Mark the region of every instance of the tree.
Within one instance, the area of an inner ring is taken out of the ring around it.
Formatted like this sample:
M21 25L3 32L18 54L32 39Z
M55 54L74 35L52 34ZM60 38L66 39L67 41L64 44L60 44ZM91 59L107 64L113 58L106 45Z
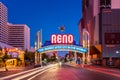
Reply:
M44 54L43 52L42 56L42 60L49 58L48 57L45 52Z
M0 51L2 51L2 47L0 45Z
M50 56L45 53L43 53L42 56L42 60L46 59L48 63L49 62L52 60L48 57Z
M51 56L51 61L56 62L58 61L56 57L57 56Z
M2 54L2 47L0 45L0 57Z
M31 60L34 60L34 53L32 52L27 52L26 54L25 52L24 59L29 61Z

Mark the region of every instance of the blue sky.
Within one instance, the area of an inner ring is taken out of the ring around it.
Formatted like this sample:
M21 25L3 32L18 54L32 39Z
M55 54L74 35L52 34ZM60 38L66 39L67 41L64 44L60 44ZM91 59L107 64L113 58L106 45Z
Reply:
M78 23L81 18L81 0L0 0L8 9L8 22L15 24L27 24L30 28L30 35L31 46L34 46L34 38L35 34L38 30L42 29L43 33L43 44L46 40L50 40L51 33L52 34L56 34L60 33L58 27L63 25L65 26L65 30L64 32L65 34L69 34L69 33L74 35L74 38L77 43L78 43L79 38Z

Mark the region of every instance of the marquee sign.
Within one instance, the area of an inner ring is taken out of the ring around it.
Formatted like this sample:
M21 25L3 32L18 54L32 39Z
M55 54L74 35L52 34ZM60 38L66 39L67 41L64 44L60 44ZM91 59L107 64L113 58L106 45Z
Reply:
M73 45L53 45L49 46L46 46L41 48L36 51L42 53L40 52L51 51L53 50L54 51L59 51L63 50L66 51L70 51L68 50L75 51L80 53L84 53L87 52L87 49L79 46Z
M58 35L54 34L52 35L51 36L51 43L54 44L73 44L74 38L72 34L56 34Z

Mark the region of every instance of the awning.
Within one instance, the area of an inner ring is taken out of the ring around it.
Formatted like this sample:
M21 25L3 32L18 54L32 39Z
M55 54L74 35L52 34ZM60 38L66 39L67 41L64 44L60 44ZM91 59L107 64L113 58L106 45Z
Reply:
M101 53L101 45L94 45L96 46L91 46L90 49L90 54L97 54Z
M95 45L96 48L101 52L102 52L102 46L100 45Z

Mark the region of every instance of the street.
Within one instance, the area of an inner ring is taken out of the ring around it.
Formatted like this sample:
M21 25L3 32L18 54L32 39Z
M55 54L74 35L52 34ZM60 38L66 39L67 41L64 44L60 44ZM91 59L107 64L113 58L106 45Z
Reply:
M63 67L55 67L49 70L44 73L39 75L32 79L33 80L119 80L120 78L120 77L116 77L105 74L100 73L92 71L86 70L88 69L81 68L77 68L65 65L61 66Z
M41 68L37 68L26 71L16 74L0 78L0 80L119 80L120 78L120 76L116 76L109 74L99 72L95 70L94 72L94 69L90 70L86 68L79 67L75 67L71 66L65 64L61 66L57 64L53 64L51 65L45 66Z

